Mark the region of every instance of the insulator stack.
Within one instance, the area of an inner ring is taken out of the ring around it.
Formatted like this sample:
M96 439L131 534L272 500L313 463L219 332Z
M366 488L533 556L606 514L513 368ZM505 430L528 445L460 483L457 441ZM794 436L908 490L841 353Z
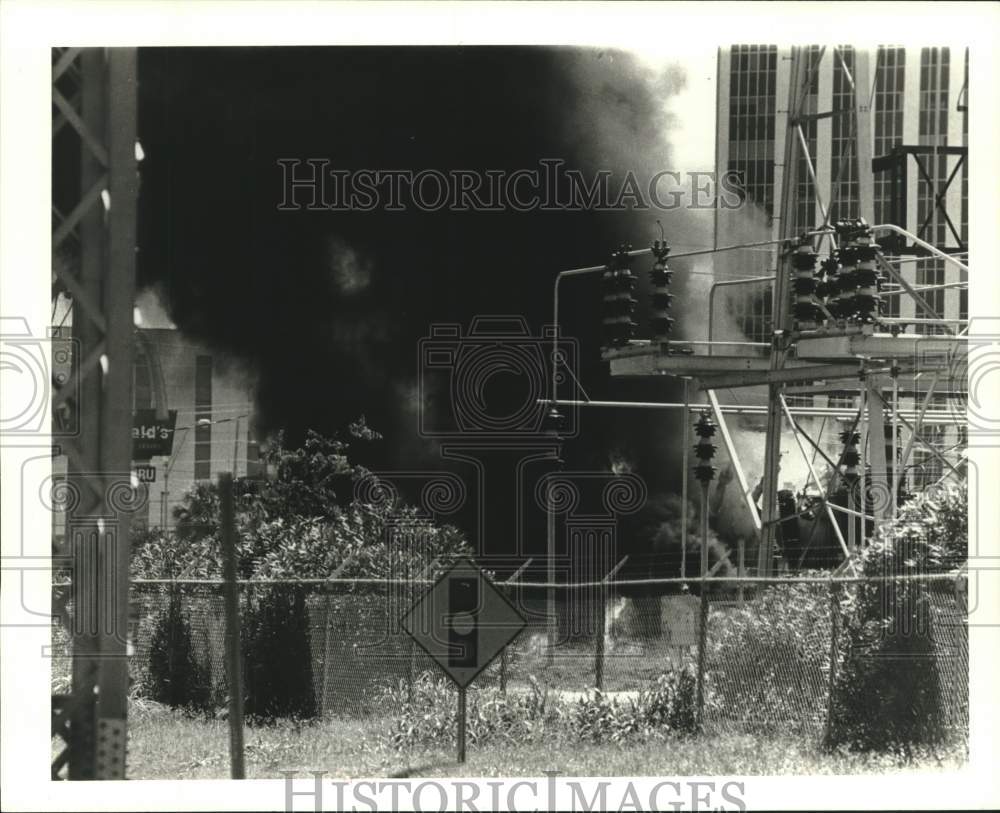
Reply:
M703 412L694 427L699 439L694 449L697 460L694 470L695 477L706 486L715 476L716 468L710 464L715 455L717 446L711 441L716 431L716 427L708 412Z
M844 445L843 460L845 467L843 478L849 485L853 485L859 478L860 453L858 449L858 445L860 441L860 433L845 430L840 433L840 439Z
M834 298L832 313L839 319L847 320L851 318L855 309L856 270L857 266L857 252L855 247L849 242L839 228L845 224L837 223L840 247L836 253L839 266L836 278L837 286L837 292Z
M818 256L809 242L804 242L791 254L793 298L792 311L797 330L811 330L817 327L822 315L816 303L816 296L819 284L816 272Z
M632 295L636 282L636 278L631 271L630 245L623 243L619 250L612 255L612 259L602 277L604 343L606 347L622 346L628 343L634 336L637 326L632 317L637 303Z
M665 241L656 240L651 247L655 259L653 267L650 272L650 280L652 289L651 300L652 307L650 323L654 341L666 342L672 329L673 319L670 314L673 296L670 292L673 272L667 267L667 257L670 250Z
M879 246L874 242L872 230L864 219L860 218L855 220L839 221L835 225L840 247L835 256L841 267L837 276L837 294L830 310L837 318L865 323L873 322L882 311L882 303L880 294L881 276L878 266Z
M828 256L821 264L819 275L821 277L821 281L817 289L817 296L829 310L831 298L836 295L837 290L836 281L839 265L835 256Z
M872 323L882 311L881 286L881 275L878 263L879 245L873 241L871 229L866 229L865 233L857 237L855 241L858 262L856 274L857 289L855 298L856 318L863 323Z

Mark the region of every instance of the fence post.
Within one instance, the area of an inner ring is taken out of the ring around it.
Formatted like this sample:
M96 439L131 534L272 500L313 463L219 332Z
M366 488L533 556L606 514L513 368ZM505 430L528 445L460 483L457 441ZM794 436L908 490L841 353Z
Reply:
M707 590L703 581L700 602L700 612L697 667L697 705L698 725L699 729L703 728L704 718L704 682L706 666L707 631L709 606Z
M331 647L331 615L330 598L329 594L325 594L323 606L324 608L324 625L323 648L322 670L320 708L320 714L323 715L326 711L329 676L330 651Z
M825 738L829 741L832 731L834 702L836 687L839 646L840 618L839 601L839 586L831 579L830 588L831 634L830 651L829 655L830 661L827 710L825 730Z
M704 718L704 683L706 664L707 630L708 618L708 586L706 580L709 574L708 563L708 531L709 527L708 508L708 497L709 483L706 478L702 483L701 518L701 570L700 593L700 616L697 663L697 716L699 729L703 728Z
M412 703L413 699L414 677L414 655L415 647L414 640L411 638L409 642L408 659L407 697L408 703Z
M737 570L740 581L738 583L738 603L741 608L744 603L744 584L743 580L746 576L745 563L745 554L746 540L742 535L737 541L738 547L738 561Z
M501 694L506 694L508 662L508 649L511 644L509 644L503 648L501 653L499 682ZM534 558L529 558L523 563L507 581L507 585L513 585L532 562ZM508 600L512 597L508 596Z
M329 687L330 655L332 649L331 642L334 638L332 622L333 612L335 605L330 592L324 591L324 636L323 655L322 695L320 703L320 711L321 715L325 714ZM333 572L328 578L332 582L341 577L345 569L354 561L356 554L352 552Z
M603 690L604 661L605 651L605 638L607 630L606 619L606 611L608 583L626 563L629 558L626 554L603 579L599 591L598 611L599 613L596 626L595 659L595 685L598 690Z
M232 474L222 473L219 478L226 616L226 641L229 690L229 714L231 779L245 779L244 752L244 722L242 672L240 644L240 627L236 556L236 541Z
M414 658L416 654L415 641L412 636L407 636L408 642L408 681L407 686L408 698L408 702L412 702L415 677L414 662ZM425 582L438 564L438 557L434 557L419 573L414 580L414 587ZM415 598L411 595L407 595L407 604L412 604Z
M602 586L599 588L598 613L599 613L596 626L595 645L595 685L598 690L603 690L603 674L605 647L606 621L606 587Z

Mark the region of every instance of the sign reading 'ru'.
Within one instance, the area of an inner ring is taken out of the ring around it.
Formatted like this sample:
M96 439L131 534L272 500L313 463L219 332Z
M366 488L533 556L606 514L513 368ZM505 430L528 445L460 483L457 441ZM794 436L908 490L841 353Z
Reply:
M527 624L520 613L471 560L463 558L450 567L401 619L401 626L449 676L459 688L464 688L498 656Z

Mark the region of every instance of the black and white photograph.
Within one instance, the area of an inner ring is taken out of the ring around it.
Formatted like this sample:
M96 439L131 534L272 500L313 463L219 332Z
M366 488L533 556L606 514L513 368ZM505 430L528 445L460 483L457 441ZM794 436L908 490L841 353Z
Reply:
M996 484L1000 471L1000 295L996 279L999 8L995 4L30 2L0 1L0 464L2 505L3 789L11 810L671 810L995 808L998 804L995 682L1000 608Z

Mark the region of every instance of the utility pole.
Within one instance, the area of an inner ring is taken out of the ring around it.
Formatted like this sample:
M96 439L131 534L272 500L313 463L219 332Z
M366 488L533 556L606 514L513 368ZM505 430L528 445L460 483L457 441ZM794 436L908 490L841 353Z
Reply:
M699 727L703 725L704 709L704 680L706 665L707 633L709 604L707 579L709 574L708 559L709 546L708 542L709 524L708 507L709 485L715 475L716 469L711 463L716 453L716 447L712 440L716 430L709 411L705 410L695 425L695 431L699 438L695 450L697 462L694 468L695 475L701 484L701 498L700 530L701 542L700 593L700 615L697 666L697 710Z
M551 666L554 659L554 651L558 638L558 617L556 611L555 591L556 569L556 523L552 473L547 476L545 487L547 542L547 580L549 584L547 591L547 665ZM565 417L552 405L544 418L544 428L556 444L554 461L556 471L562 467L560 430L565 426Z

